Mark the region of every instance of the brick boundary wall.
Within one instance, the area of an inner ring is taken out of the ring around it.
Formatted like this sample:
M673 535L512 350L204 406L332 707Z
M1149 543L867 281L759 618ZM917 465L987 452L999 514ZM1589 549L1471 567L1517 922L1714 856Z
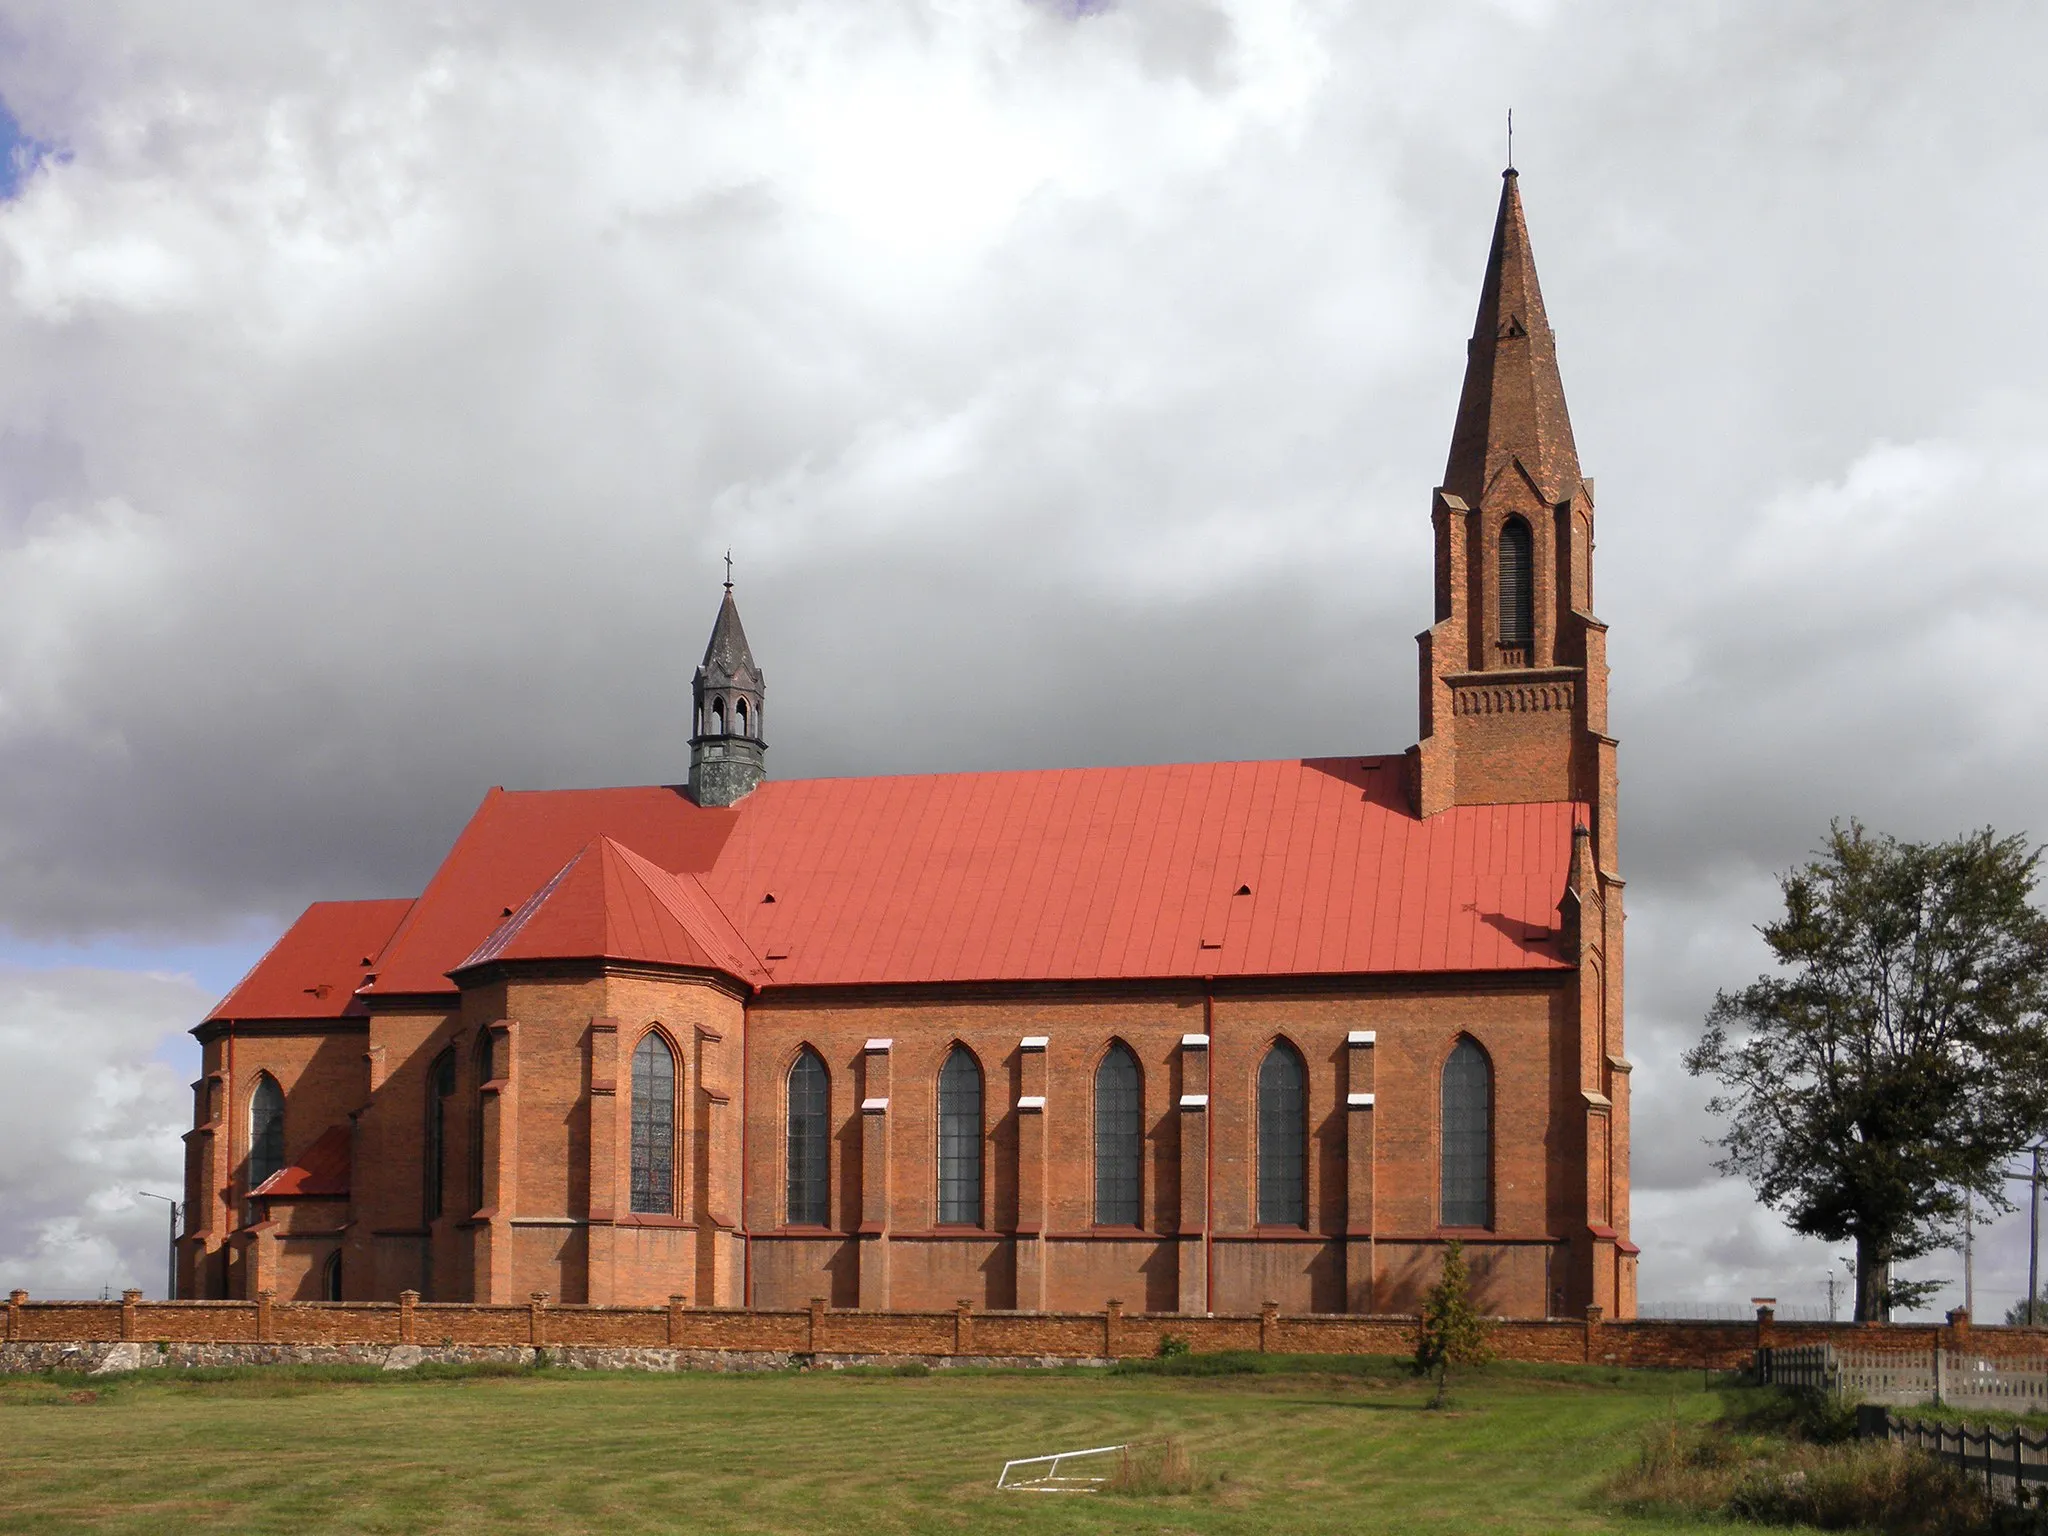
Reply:
M194 1301L148 1302L131 1290L118 1301L34 1301L18 1290L7 1298L0 1370L45 1370L68 1349L101 1356L99 1346L136 1345L148 1363L220 1363L292 1358L383 1359L395 1348L421 1358L530 1358L537 1348L567 1362L585 1352L645 1357L656 1369L702 1361L789 1363L790 1358L1055 1362L1154 1356L1167 1334L1183 1339L1195 1354L1239 1350L1280 1353L1407 1355L1414 1347L1416 1320L1410 1316L1284 1315L1270 1302L1255 1316L1129 1313L1115 1300L1101 1313L978 1312L965 1300L943 1313L834 1310L818 1299L803 1311L692 1309L674 1297L666 1308L556 1305L543 1293L515 1305L428 1304L409 1291L396 1303ZM1779 1324L1767 1307L1752 1321L1605 1320L1597 1307L1581 1319L1497 1320L1489 1340L1500 1360L1661 1368L1737 1368L1749 1364L1758 1348L1830 1343L1868 1353L1922 1354L1937 1345L1993 1358L2048 1359L2048 1329L1972 1326L1966 1313L1951 1313L1947 1324Z

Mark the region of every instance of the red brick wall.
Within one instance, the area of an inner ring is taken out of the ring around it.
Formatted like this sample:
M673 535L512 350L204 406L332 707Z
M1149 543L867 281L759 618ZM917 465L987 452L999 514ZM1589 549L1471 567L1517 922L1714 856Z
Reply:
M430 1066L439 1052L462 1036L454 1010L381 1010L370 1017L369 1053L373 1088L358 1118L352 1184L353 1225L344 1252L344 1295L349 1299L391 1299L409 1288L431 1296L467 1295L471 1281L466 1243L460 1241L454 1223L467 1215L467 1146L471 1086L465 1062L449 1109L445 1215L429 1233L424 1218L425 1186L424 1145Z
M915 1309L947 1305L962 1296L995 1309L1018 1304L1014 1251L1005 1241L935 1233L936 1075L955 1041L974 1051L984 1070L984 1206L991 1229L1045 1231L1046 1305L1096 1309L1113 1296L1161 1312L1175 1308L1181 1193L1181 1094L1207 1092L1213 1149L1196 1179L1212 1173L1214 1305L1238 1311L1273 1296L1291 1310L1343 1311L1347 1303L1346 1230L1385 1234L1387 1256L1363 1294L1379 1307L1412 1305L1433 1277L1442 1234L1437 1222L1439 1072L1461 1033L1477 1038L1495 1062L1496 1217L1493 1234L1469 1234L1481 1248L1494 1236L1516 1239L1474 1263L1483 1305L1538 1316L1556 1304L1583 1304L1586 1278L1552 1270L1545 1253L1569 1239L1584 1197L1577 1103L1558 1077L1551 1041L1569 1025L1568 976L1364 984L1344 993L1203 996L1187 987L1105 997L1047 988L1043 996L924 998L842 995L820 1003L771 999L749 1011L747 1122L752 1163L747 1212L756 1235L752 1300L763 1307L798 1305L812 1295L865 1303L847 1247L862 1216L862 1098L887 1098L889 1306ZM1300 1048L1309 1068L1309 1230L1261 1234L1256 1225L1256 1072L1277 1039ZM1118 1240L1093 1228L1093 1074L1112 1039L1131 1046L1144 1071L1144 1230ZM783 1229L785 1077L803 1046L818 1050L831 1071L832 1181L838 1245ZM1374 1030L1374 1207L1354 1218L1347 1199L1348 1032ZM1041 1093L1045 1159L1043 1209L1022 1209L1018 1100ZM1183 1035L1211 1033L1210 1067L1200 1082L1183 1083ZM1043 1055L1019 1048L1025 1036L1048 1037ZM894 1042L886 1057L862 1049L871 1037Z
M731 1310L533 1305L420 1304L412 1312L411 1342L423 1345L578 1346L865 1355L1098 1358L1154 1355L1167 1334L1187 1340L1197 1353L1242 1350L1311 1354L1407 1355L1414 1347L1414 1320L1397 1316L1301 1316L1267 1309L1258 1315L1199 1317L1121 1312L1007 1313L956 1309L891 1312L832 1310ZM1489 1342L1502 1360L1671 1368L1735 1368L1748 1364L1761 1338L1781 1346L1825 1342L1866 1352L1924 1355L1937 1346L1999 1358L2039 1360L2048 1356L2048 1334L2041 1330L1923 1325L1788 1324L1762 1328L1751 1322L1504 1320L1493 1324ZM6 1307L5 1341L95 1343L130 1338L147 1342L393 1345L401 1341L403 1308L399 1305L266 1302L76 1303L24 1300Z
M367 1078L377 1086L360 1118L344 1294L368 1300L411 1288L437 1299L517 1303L537 1291L559 1304L739 1304L788 1309L821 1295L839 1307L1098 1310L1114 1297L1136 1310L1245 1312L1271 1298L1291 1313L1412 1309L1435 1276L1445 1232L1437 1225L1439 1082L1443 1061L1462 1035L1478 1040L1494 1063L1495 1218L1491 1230L1465 1233L1480 1305L1509 1316L1579 1309L1595 1293L1584 1246L1583 1065L1557 1045L1578 1023L1573 974L1369 980L1296 992L1228 987L1212 998L1187 985L1109 992L1056 987L946 996L843 992L823 1000L772 998L747 1010L724 988L686 978L600 974L473 986L460 1014L382 1013L372 1020ZM1267 1051L1284 1038L1308 1065L1308 1228L1262 1231L1256 1223L1256 1078ZM1111 1040L1130 1045L1143 1070L1142 1225L1134 1230L1094 1226L1093 1075ZM956 1040L984 1066L984 1227L936 1229L936 1074ZM630 1211L631 1053L651 1029L671 1044L677 1063L677 1182L673 1215ZM832 1229L784 1225L786 1070L804 1044L820 1051L830 1070ZM445 1212L429 1232L422 1219L428 1064L451 1046L460 1067L445 1131ZM286 1298L313 1299L330 1243L291 1236L318 1215L310 1204L284 1209L264 1283ZM487 1027L500 1037L488 1209L477 1210L470 1175L477 1035ZM1204 1152L1182 1172L1183 1094L1205 1094ZM885 1123L888 1153L869 1192L862 1147ZM887 1245L886 1281L862 1278L862 1253ZM1347 1092L1373 1092L1371 1112L1346 1110ZM887 1098L887 1116L862 1115L863 1098ZM1185 1049L1182 1038L1207 1034L1208 1051ZM738 1231L743 1192L752 1245Z

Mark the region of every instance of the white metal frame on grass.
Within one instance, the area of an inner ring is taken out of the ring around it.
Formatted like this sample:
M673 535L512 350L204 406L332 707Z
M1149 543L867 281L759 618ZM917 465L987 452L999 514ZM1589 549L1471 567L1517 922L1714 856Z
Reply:
M1105 1476L1063 1475L1060 1470L1062 1463L1080 1458L1100 1456L1126 1450L1128 1445L1112 1445L1042 1456L1014 1459L1006 1462L998 1479L996 1488L1008 1491L1028 1491L1052 1493L1088 1493L1096 1491L1110 1480ZM1046 1471L1034 1477L1021 1476L1012 1481L1013 1469L1046 1466Z

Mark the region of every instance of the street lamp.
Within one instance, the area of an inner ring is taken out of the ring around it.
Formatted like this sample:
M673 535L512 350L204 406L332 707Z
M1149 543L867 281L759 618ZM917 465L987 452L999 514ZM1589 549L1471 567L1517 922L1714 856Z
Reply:
M169 1237L168 1242L167 1299L176 1300L178 1291L176 1245L179 1235L179 1222L182 1208L179 1202L173 1198L149 1192L137 1192L138 1197L164 1201L169 1206Z

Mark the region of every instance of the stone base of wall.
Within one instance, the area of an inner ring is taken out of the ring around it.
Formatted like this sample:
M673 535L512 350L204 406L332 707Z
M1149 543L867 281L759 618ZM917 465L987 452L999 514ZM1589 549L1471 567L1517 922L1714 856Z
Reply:
M827 1370L918 1362L936 1370L969 1367L1034 1368L1112 1364L1108 1358L923 1355L792 1354L788 1352L646 1348L482 1346L218 1344L115 1342L78 1343L20 1342L0 1344L0 1374L28 1374L64 1371L103 1375L153 1370L292 1365L360 1365L401 1372L426 1364L538 1366L576 1370L740 1373L804 1369Z

